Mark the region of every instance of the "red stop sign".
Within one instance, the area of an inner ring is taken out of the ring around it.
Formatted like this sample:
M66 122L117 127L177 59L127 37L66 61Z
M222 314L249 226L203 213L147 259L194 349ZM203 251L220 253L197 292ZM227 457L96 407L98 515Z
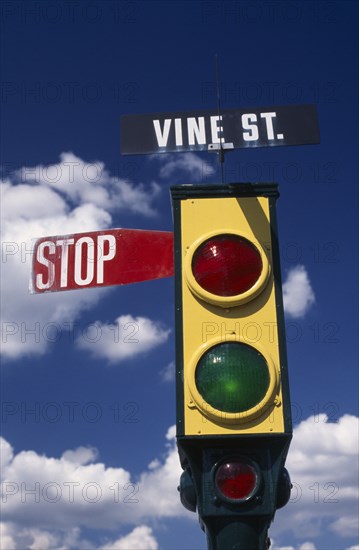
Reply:
M113 229L101 231L49 237L38 239L35 243L30 291L36 293L67 290L81 288L128 284L157 278L172 276L174 271L173 264L173 232L168 232L120 229Z

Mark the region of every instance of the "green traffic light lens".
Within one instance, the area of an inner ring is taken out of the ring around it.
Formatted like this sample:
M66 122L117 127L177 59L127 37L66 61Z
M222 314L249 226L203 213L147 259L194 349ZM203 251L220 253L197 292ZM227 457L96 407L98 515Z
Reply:
M266 360L260 352L251 346L237 342L226 342L214 346L206 351L199 360L195 373L195 381L197 389L203 400L216 409L228 413L242 413L251 409L256 406L264 399L270 384L270 374Z

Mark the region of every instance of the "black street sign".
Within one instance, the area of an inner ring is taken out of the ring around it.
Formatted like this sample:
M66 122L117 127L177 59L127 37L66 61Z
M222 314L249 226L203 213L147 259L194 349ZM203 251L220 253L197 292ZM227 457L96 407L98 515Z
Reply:
M289 105L230 110L222 110L220 117L215 109L210 111L161 113L138 115L126 115L121 118L121 154L142 154L210 150L243 148L318 144L320 140L319 129L316 109L314 105Z

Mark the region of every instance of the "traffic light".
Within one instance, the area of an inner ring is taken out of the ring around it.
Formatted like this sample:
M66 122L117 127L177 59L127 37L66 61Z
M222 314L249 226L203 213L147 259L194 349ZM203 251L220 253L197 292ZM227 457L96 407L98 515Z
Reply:
M276 219L276 201L279 195L276 184L233 184L229 185L185 185L172 187L175 235L177 443L184 474L180 484L181 500L188 509L196 507L212 548L221 548L233 543L233 537L241 539L234 548L262 548L266 544L267 530L277 507L284 505L290 480L284 476L284 462L292 434Z

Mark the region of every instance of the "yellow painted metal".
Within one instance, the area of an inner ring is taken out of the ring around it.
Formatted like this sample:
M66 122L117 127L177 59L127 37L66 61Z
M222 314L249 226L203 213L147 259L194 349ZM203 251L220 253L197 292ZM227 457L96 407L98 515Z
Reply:
M181 202L182 282L183 345L184 375L184 435L208 435L264 433L284 433L284 424L282 398L280 383L280 360L278 343L276 306L272 265L271 239L269 201L268 197L248 197L242 198L224 197L189 199ZM197 391L194 378L196 365L202 354L213 345L228 341L238 341L254 347L263 355L267 362L270 374L270 385L265 397L255 408L243 413L220 413L205 403ZM244 301L237 296L224 302L221 298L217 303L213 295L208 296L193 280L191 269L191 258L197 246L209 236L224 233L235 233L254 243L260 251L263 263L263 273L257 284L247 292Z

